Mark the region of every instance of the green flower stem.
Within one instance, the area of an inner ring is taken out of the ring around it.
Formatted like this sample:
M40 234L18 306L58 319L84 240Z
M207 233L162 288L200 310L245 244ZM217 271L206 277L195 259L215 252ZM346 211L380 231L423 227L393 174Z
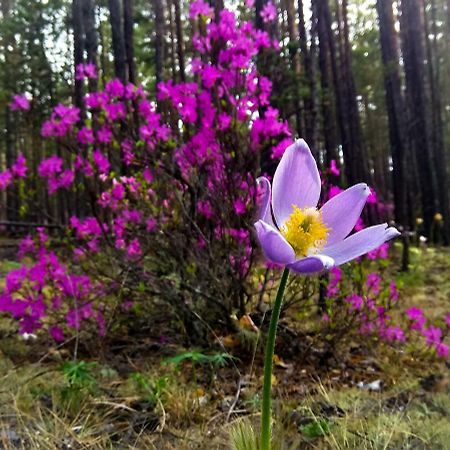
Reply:
M261 426L261 450L270 450L271 442L271 388L272 380L273 358L275 347L275 342L277 329L283 297L289 274L289 269L285 268L282 275L272 313L266 345L265 356L263 390Z

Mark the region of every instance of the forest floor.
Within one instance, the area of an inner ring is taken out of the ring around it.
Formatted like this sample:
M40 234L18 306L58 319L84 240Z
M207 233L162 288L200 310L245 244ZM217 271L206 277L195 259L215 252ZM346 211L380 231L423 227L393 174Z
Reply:
M242 417L257 428L262 369L259 358L244 357L230 360L227 354L182 349L155 336L142 338L132 347L129 342L115 342L108 353L93 360L80 350L78 362L68 362L68 351L63 348L45 348L37 342L17 337L6 318L0 321L0 449L206 449L230 449L229 432L237 427ZM312 359L301 360L282 354L275 368L275 441L280 449L387 449L444 450L450 448L450 380L448 366L425 352L419 355L382 345L367 347L362 339L332 361L321 365ZM403 307L414 304L423 308L432 316L450 310L450 254L448 250L414 249L410 273L397 275L403 284L402 295ZM4 263L3 270L8 270L8 263Z

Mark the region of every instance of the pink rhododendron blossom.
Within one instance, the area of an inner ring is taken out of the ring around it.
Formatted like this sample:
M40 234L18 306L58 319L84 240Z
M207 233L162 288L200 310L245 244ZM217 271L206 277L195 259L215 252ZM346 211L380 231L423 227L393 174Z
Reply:
M367 254L368 259L372 260L381 259L386 259L388 258L389 244L385 243L373 250Z
M360 296L356 294L351 294L344 299L344 301L348 303L351 310L357 311L361 310L364 304L364 299Z
M387 341L392 342L396 341L400 342L404 342L406 341L406 337L404 332L402 328L398 326L390 326L383 330L383 336Z
M390 300L395 301L397 301L399 298L399 293L396 286L395 282L392 280L389 285L390 296Z
M26 163L26 159L23 155L22 153L19 153L15 163L12 165L11 170L12 175L18 178L23 178L26 176L28 168L27 169Z
M426 344L430 346L439 344L441 341L442 334L442 330L440 328L433 326L429 326L431 327L425 328L422 330L422 334L426 339Z
M13 176L10 170L9 171L8 169L0 173L0 190L4 190L5 189L11 184L13 180Z
M426 319L424 315L423 310L414 306L405 311L405 313L406 317L412 322L410 326L411 329L416 330L422 330L426 321Z
M191 3L190 8L189 16L191 19L195 18L199 15L202 15L206 17L212 17L213 13L213 9L206 3L202 0L196 0Z
M96 79L97 77L97 73L95 65L93 63L90 63L86 64L80 64L76 66L75 79L78 80L83 80L86 78Z
M449 354L450 347L446 344L442 342L439 342L435 344L435 348L438 356L442 358L448 358Z
M370 204L377 204L377 195L375 191L371 186L370 189L370 195L368 196L367 203Z
M273 3L269 0L264 6L260 14L262 19L264 23L268 23L273 21L276 19L277 13L276 8Z
M245 202L241 199L238 199L234 202L233 207L234 205L234 210L237 215L241 215L245 214L247 210Z
M286 150L276 170L271 187L270 182L264 177L259 178L259 183L264 185L266 194L262 198L260 218L255 224L257 235L266 258L273 262L282 264L297 273L316 273L350 261L378 247L383 243L399 235L399 231L384 224L367 228L348 237L361 213L370 192L366 184L361 183L350 188L326 202L320 210L315 209L320 197L321 183L316 163L306 142L301 139Z
M12 100L10 104L10 109L13 111L21 110L24 111L28 111L30 108L30 103L26 95L24 94L17 94L19 95L14 95Z
M381 280L380 276L376 273L371 273L367 276L366 285L367 287L370 292L371 295L373 295L377 296L379 294L380 290Z
M338 177L340 175L340 171L338 167L337 166L336 160L332 159L330 165L330 173Z
M330 199L336 196L342 192L343 192L343 190L337 186L331 186L328 192L328 198Z
M332 297L336 296L339 292L339 284L342 278L342 273L341 269L337 267L333 267L330 271L330 277L329 282L327 286L327 297Z

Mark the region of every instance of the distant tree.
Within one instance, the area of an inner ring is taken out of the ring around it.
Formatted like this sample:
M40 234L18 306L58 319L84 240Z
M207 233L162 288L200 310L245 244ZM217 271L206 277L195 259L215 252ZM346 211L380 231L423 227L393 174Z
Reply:
M133 0L123 0L124 20L124 38L125 44L126 58L128 70L128 81L133 84L136 83L136 70L134 58L134 43L133 26L134 22L133 11Z
M406 87L407 105L409 111L407 128L407 132L411 137L418 170L425 234L430 237L434 214L437 210L437 203L438 199L435 168L434 167L431 140L429 113L430 111L427 96L425 64L424 33L421 16L420 0L402 0L401 5L400 23L402 40L402 52L404 63Z
M165 41L164 32L164 11L163 0L152 0L154 16L155 20L155 67L156 85L164 79L164 68L165 46L164 39Z
M122 5L120 0L108 0L110 15L110 20L114 60L115 76L125 83L127 79L127 75L126 62L127 61L126 54L124 34L123 19Z

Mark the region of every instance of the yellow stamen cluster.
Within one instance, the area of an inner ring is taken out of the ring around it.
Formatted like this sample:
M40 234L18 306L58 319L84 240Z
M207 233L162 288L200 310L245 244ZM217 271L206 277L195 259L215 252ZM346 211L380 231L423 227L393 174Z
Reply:
M280 230L283 235L293 248L297 256L307 256L317 253L325 245L329 230L322 221L321 213L316 208L309 208L301 209L293 205L293 212Z

